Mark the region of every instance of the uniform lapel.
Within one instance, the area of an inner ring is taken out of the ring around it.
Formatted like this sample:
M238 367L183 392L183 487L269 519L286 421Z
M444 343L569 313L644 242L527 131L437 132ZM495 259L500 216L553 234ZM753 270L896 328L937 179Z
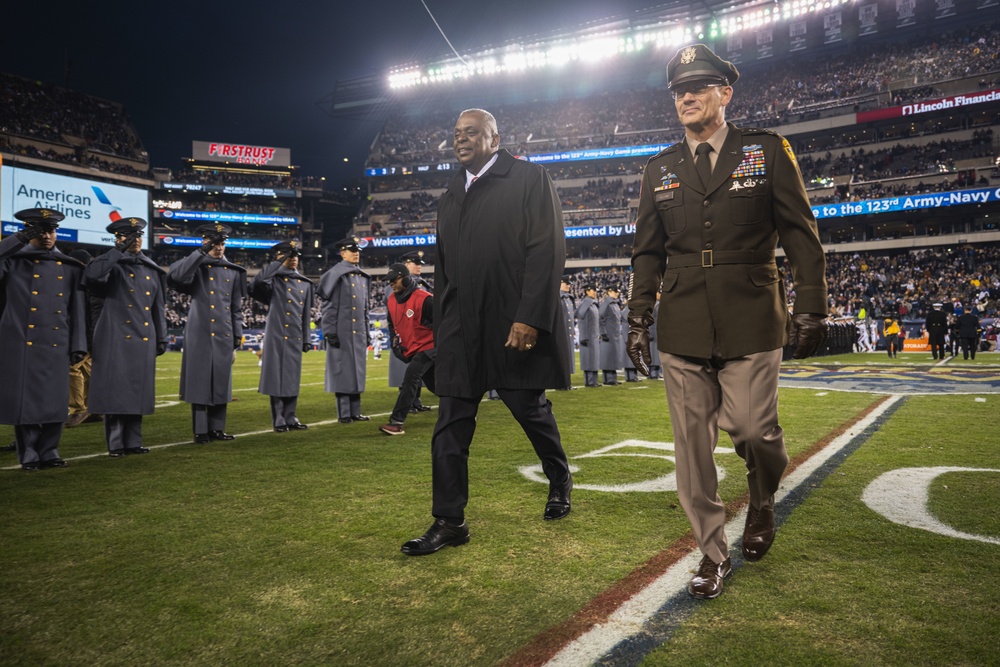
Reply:
M729 123L729 130L712 174L708 189L709 193L713 192L728 181L741 162L743 157L741 148L742 142L741 131Z
M689 187L704 195L704 189L702 185L701 180L695 169L694 160L692 156L685 140L681 140L681 150L677 154L677 160L673 168L677 175L679 180L687 187Z

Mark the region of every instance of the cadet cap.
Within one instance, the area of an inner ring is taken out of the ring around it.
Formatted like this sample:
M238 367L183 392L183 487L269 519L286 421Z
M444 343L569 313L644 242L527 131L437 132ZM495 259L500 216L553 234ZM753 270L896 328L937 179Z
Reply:
M413 263L421 266L425 264L423 251L414 251L412 252L406 253L401 256L401 261L405 263Z
M232 232L232 228L226 225L219 223L212 223L199 226L195 231L201 236L216 241L223 241L229 238Z
M356 237L348 237L335 242L332 246L335 251L349 250L357 252L360 251L359 239Z
M285 241L274 245L270 250L277 254L279 253L288 256L298 256L302 254L300 241L294 239L293 240Z
M123 218L113 222L106 227L106 232L117 234L129 234L138 231L140 232L146 228L147 223L144 219L136 217L130 217L128 218Z
M32 209L25 209L15 213L14 217L27 225L50 231L58 228L61 221L65 219L65 215L61 212L57 210L48 208L34 208Z

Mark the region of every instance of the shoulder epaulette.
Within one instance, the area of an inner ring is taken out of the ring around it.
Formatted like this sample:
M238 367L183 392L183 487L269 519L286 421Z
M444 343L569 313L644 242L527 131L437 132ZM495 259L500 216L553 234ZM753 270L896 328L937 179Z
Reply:
M763 128L740 128L741 133L744 135L765 134L777 137L782 137L778 133L772 130L767 129Z
M665 148L656 154L649 158L650 161L659 157L664 156L673 152L679 149L681 142L677 142Z

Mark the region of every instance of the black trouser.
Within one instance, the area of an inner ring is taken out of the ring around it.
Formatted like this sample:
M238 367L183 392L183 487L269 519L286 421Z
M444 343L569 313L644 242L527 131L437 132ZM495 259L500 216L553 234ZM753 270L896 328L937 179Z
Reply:
M897 352L898 338L898 334L888 334L886 337L886 350L889 357L895 357Z
M971 353L971 357L974 361L978 343L978 337L960 337L961 348L963 353L963 359L969 359Z
M421 384L425 383L430 391L434 392L434 364L437 350L432 349L416 353L408 362L393 411L390 418L390 424L403 424L409 411L413 407L421 389Z
M932 353L932 357L935 359L945 359L945 344L943 338L939 340L935 339L931 340L930 344Z
M445 518L458 522L464 521L464 509L468 501L468 456L476 425L476 420L481 398L440 397L437 420L432 440L433 494L432 514L437 518ZM552 485L566 484L570 477L569 467L550 402L546 399L544 390L519 390L497 389L498 394L526 434L542 464L543 472Z

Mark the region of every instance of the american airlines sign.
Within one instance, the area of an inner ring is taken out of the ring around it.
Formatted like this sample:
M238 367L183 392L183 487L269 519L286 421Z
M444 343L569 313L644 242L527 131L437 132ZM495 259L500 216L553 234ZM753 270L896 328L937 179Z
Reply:
M284 148L217 142L193 141L192 155L195 160L203 162L216 162L223 163L286 167L291 165L290 148Z

